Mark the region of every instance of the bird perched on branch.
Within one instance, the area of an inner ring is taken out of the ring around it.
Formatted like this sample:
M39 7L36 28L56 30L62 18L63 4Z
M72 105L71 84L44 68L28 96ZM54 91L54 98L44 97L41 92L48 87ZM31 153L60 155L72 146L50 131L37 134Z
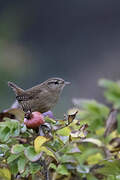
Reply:
M38 111L42 113L46 112L54 107L57 102L62 91L65 85L69 84L71 83L67 82L60 78L51 78L38 85L26 90L24 90L19 87L14 83L12 82L8 82L8 86L10 86L13 90L15 92L16 98L18 102L21 106L27 117L29 117L28 114L34 111Z

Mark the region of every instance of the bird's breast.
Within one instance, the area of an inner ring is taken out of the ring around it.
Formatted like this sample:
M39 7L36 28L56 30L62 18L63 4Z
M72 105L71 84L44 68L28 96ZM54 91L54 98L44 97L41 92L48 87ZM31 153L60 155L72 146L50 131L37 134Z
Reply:
M58 98L60 97L53 92L45 92L45 90L43 94L38 94L38 95L35 99L31 100L31 110L33 111L37 111L42 112L40 113L46 112L54 107L57 102Z

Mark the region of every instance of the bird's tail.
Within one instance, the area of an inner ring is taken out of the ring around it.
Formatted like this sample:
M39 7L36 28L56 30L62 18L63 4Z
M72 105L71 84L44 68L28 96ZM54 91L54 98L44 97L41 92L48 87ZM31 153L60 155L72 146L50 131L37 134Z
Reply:
M16 95L19 95L23 93L25 91L19 87L14 83L9 81L8 84L8 86L12 88Z

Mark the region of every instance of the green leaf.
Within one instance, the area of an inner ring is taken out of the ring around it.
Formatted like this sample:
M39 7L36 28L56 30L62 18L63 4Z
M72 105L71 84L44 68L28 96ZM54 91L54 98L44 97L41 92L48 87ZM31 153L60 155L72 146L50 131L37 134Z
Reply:
M114 175L115 176L120 175L120 161L118 160L107 160L109 161L105 160L100 163L99 164L99 165L103 165L103 168L98 168L100 169L96 170L97 173L101 173L107 176L108 175Z
M40 158L42 154L43 153L36 153L33 146L30 146L26 148L24 152L24 153L28 160L30 160L32 162L38 161Z
M27 176L31 173L30 170L30 166L26 166L25 169L25 170L22 174L21 172L21 177L29 177Z
M57 167L57 171L56 169L57 173L58 173L62 175L69 175L69 171L67 169L65 165L61 165L61 164Z
M16 120L13 120L9 119L5 122L6 124L6 126L10 128L11 132L10 130L11 136L18 136L20 132L20 122Z
M64 144L62 140L61 142L61 140L58 136L54 136L54 137L53 141L50 141L49 146L49 147L55 151L56 151L62 148Z
M120 108L120 83L119 82L115 82L110 80L105 79L101 79L99 82L99 85L105 88L106 88L106 90L104 94L104 95L108 101L113 103L115 108Z
M56 120L53 119L48 117L49 116L45 117L45 122L49 123L56 124Z
M120 134L120 112L117 116L117 129Z
M109 112L109 108L106 106L94 100L78 99L73 99L73 102L75 105L76 106L83 110L84 111L78 111L80 112L76 115L81 119L81 123L83 122L88 124L88 130L92 131L90 132L95 132L98 128L103 127L104 123L104 121L105 121L107 117ZM83 120L82 119L83 117Z
M60 162L63 163L75 163L76 161L73 155L72 154L70 155L64 154L64 155L60 157Z
M87 145L85 149L85 147L82 146L84 145L80 146L84 149L82 150L80 147L81 153L81 154L76 153L76 154L73 155L78 163L79 164L84 164L85 161L86 163L87 158L91 155L96 154L94 153L100 152L100 150L94 147L95 148L92 148Z
M12 174L16 175L18 172L18 168L17 159L15 160L9 164L10 169L11 173Z
M55 164L54 163L50 163L49 168L50 170L50 168L56 170L57 168Z
M103 161L103 157L102 154L98 152L98 153L91 155L87 158L87 161L89 165L91 165L94 164L92 165L99 163L102 159Z
M120 85L116 82L106 79L100 79L98 83L99 86L106 88L112 91L116 91L120 96Z
M25 169L25 165L27 161L26 161L25 157L20 157L18 161L18 169L20 173L23 173Z
M0 144L0 157L4 156L7 151L9 150L9 147L5 144Z
M57 159L55 155L55 151L54 153L49 147L49 149L46 147L43 146L41 147L39 152L44 152L49 156L54 157L52 158L56 159L57 162Z
M99 180L97 178L90 173L86 175L87 180Z
M8 164L12 162L17 159L20 155L21 154L12 154L8 157L7 162Z
M109 96L110 94L113 95L115 97L116 97L120 98L120 83L119 82L115 82L110 80L105 79L101 79L99 82L99 85L102 87L106 88L106 92L109 92Z
M57 134L63 136L69 136L71 131L69 127L64 127L66 128L63 128L57 131Z
M4 142L8 140L10 136L10 128L5 126L4 127L0 126L0 138L1 142Z
M67 149L66 154L71 154L80 153L81 152L77 146L75 147L69 147L71 148ZM73 145L72 144L72 146L73 146Z
M23 152L25 148L22 144L15 144L17 145L13 145L11 151L13 154L17 154Z
M73 99L73 103L80 108L84 109L82 110L87 110L89 112L96 114L98 116L99 115L104 117L105 115L106 117L109 111L108 107L102 104L97 102L98 101L93 100L83 99Z
M34 174L38 172L39 170L40 172L41 167L39 163L31 163L30 166L30 170L31 174Z
M11 136L14 137L19 135L20 131L20 123L16 120L12 120L7 118L5 122L0 122L0 140L3 142L7 141Z

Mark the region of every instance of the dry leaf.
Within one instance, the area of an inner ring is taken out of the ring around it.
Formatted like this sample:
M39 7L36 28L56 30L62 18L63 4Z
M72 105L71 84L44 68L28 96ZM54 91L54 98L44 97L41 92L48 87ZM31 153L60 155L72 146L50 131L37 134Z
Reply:
M75 118L77 113L79 112L77 110L74 114L68 115L68 124L72 123Z

